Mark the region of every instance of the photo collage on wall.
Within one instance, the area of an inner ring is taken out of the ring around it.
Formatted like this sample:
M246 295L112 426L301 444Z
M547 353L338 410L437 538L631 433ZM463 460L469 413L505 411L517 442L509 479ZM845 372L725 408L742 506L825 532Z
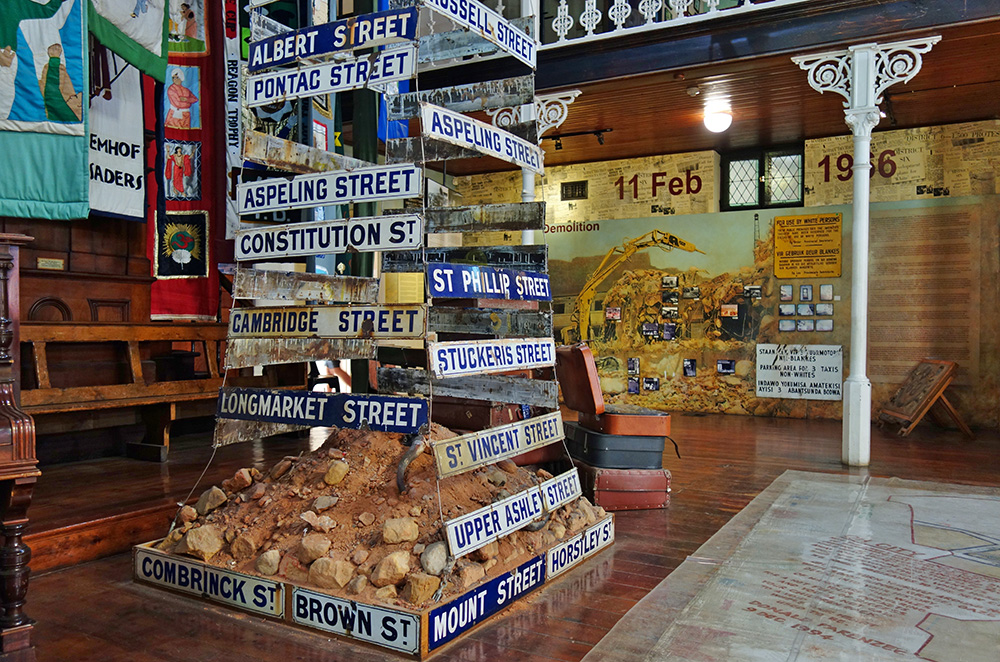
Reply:
M832 284L819 284L818 289L818 302L814 297L814 284L799 284L798 289L798 298L796 303L796 287L791 284L783 284L779 286L778 325L779 332L832 332L834 328L833 316L834 312L834 288Z

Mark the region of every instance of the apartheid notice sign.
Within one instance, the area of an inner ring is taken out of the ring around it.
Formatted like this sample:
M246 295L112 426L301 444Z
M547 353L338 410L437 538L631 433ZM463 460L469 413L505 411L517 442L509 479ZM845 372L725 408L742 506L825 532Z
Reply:
M227 387L220 390L217 414L219 418L283 423L313 427L330 427L356 429L366 428L373 430L409 434L417 433L428 422L428 408L426 400L419 398L341 393Z
M460 557L508 535L526 526L544 513L544 507L539 486L534 486L506 498L455 519L445 522L445 529L450 555L456 558Z
M410 7L362 15L297 30L250 43L248 69L252 74L270 67L291 63L298 60L348 49L368 48L416 38L417 8Z
M841 276L842 254L842 213L774 218L774 269L776 278L835 278Z
M448 603L435 608L430 613L428 619L428 650L434 650L474 627L520 598L543 585L545 581L545 555L539 555L516 568L489 581Z
M287 258L339 253L349 251L364 252L406 250L420 247L422 243L422 225L420 216L409 214L380 217L366 217L348 220L336 220L289 224L238 232L236 240L236 260L241 261L261 260L276 257Z
M426 5L450 18L459 25L479 34L485 39L497 45L504 51L534 69L536 64L537 44L535 40L513 26L498 13L488 8L476 0L426 0Z
M544 174L543 153L540 147L509 132L463 115L432 104L420 102L422 127L424 136L462 147L506 161L540 174Z
M436 377L451 377L478 374L490 374L515 370L551 367L555 364L555 344L552 338L512 338L493 340L428 343L431 369Z
M407 653L417 654L420 644L420 615L335 597L294 586L291 591L292 621L299 625L314 628Z
M378 201L418 197L422 195L422 177L420 168L410 164L360 168L350 171L308 174L287 178L273 178L239 184L237 194L238 210L240 214L256 214L270 211L309 208L356 202Z
M551 295L548 275L544 274L481 266L454 264L429 264L427 268L429 293L432 297L451 298L492 298L508 300L526 300L551 301Z
M455 475L548 445L565 438L560 412L553 412L548 414L510 423L497 427L439 441L432 445L438 476L442 478Z
M424 336L426 311L424 306L290 306L270 308L232 308L228 335L228 339L243 338L416 338Z
M250 76L246 84L247 105L253 107L331 93L348 91L412 78L416 70L417 50L416 45L407 45L384 50L373 56L363 56L346 60L299 67Z
M780 398L826 400L841 400L843 357L843 348L839 345L794 345L758 344L756 363L756 397L761 398Z

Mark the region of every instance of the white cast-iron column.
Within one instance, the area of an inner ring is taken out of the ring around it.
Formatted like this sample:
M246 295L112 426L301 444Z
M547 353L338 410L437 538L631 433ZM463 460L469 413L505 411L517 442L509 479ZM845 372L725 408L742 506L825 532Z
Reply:
M810 86L820 92L833 91L845 97L845 118L852 131L854 140L851 333L849 375L844 384L842 461L849 466L868 466L870 461L871 405L871 384L866 375L867 351L869 246L870 156L871 131L880 121L879 105L886 89L894 84L907 82L919 72L922 64L922 54L930 51L940 36L885 44L867 44L849 47L845 50L792 58L794 62L807 71Z

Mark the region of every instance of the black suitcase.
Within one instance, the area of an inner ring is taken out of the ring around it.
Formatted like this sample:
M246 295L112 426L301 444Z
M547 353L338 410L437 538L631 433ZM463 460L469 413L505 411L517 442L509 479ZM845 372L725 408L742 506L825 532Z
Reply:
M664 436L611 435L589 430L576 423L564 422L566 442L571 456L595 467L615 469L663 469Z

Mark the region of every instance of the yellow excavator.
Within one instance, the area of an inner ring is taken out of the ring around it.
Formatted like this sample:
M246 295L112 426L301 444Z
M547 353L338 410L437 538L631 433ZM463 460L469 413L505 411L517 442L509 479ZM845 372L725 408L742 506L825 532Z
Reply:
M638 251L646 248L655 247L668 251L678 248L685 251L703 253L693 244L664 231L655 229L637 238L627 240L620 246L616 246L609 251L595 271L591 275L577 297L571 319L571 324L562 330L562 341L566 344L590 340L590 311L597 293L598 286L617 268Z

